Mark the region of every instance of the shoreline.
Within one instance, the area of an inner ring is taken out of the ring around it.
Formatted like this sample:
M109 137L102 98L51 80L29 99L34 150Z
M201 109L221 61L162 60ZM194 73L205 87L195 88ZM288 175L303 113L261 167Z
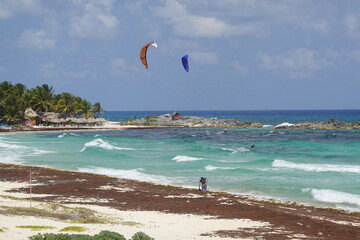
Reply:
M148 211L165 214L205 216L210 219L236 220L249 221L255 225L249 228L239 226L231 229L221 228L215 228L193 233L192 237L183 239L242 239L250 238L273 239L287 239L291 238L304 239L360 239L360 213L327 208L322 208L311 206L306 206L294 203L286 203L273 200L260 199L220 192L211 192L203 193L195 189L161 185L94 174L68 171L39 167L0 163L0 180L1 184L8 182L15 183L25 178L31 169L33 173L33 199L37 201L55 202L62 204L77 204L110 208L119 211L143 213ZM7 194L28 192L27 184L19 184L18 188L10 190ZM160 236L155 236L156 232L148 231L150 236L160 240ZM190 224L185 218L180 223L186 227ZM180 238L167 237L174 239L182 239ZM199 230L204 227L198 226ZM148 230L145 226L144 230Z
M40 132L65 131L86 131L107 130L115 130L136 129L148 129L169 128L185 128L182 126L157 126L135 125L129 125L111 124L108 124L100 126L78 127L71 126L65 127L55 127L51 126L47 127L38 126L29 128L23 128L5 129L1 129L0 127L0 133L20 133L18 132L24 133L29 132L27 133Z

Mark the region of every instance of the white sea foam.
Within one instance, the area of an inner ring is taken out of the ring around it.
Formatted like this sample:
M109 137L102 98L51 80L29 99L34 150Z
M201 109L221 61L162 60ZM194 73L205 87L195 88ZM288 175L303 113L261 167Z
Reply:
M55 153L57 152L44 150L38 149L33 149L31 153L29 153L29 156L35 156L47 154L51 153Z
M0 144L0 148L7 149L28 149L28 147L16 144L10 143L12 142L1 141Z
M52 152L44 150L34 147L29 147L18 144L14 144L14 142L6 141L5 142L2 138L0 141L0 156L1 156L0 160L1 162L14 163L22 163L23 158L27 156L37 156L49 153L53 153Z
M176 161L177 162L192 161L204 160L202 159L204 158L199 158L187 156L179 155L177 156L175 156L172 160Z
M216 167L212 165L207 165L209 166L205 166L205 170L208 171L212 171L220 169L221 170L231 170L238 169L240 168L225 167Z
M229 151L232 153L230 154L235 154L239 152L247 152L251 151L247 148L243 147L238 147L240 148L223 148L221 149L225 151Z
M58 138L62 138L66 136L67 134L68 133L63 133L59 135L58 134Z
M282 127L289 127L295 125L290 123L285 122L280 124L279 124L275 126L275 128Z
M144 173L143 174L144 169L140 168L128 170L117 169L113 169L97 167L92 167L90 168L79 168L78 171L83 172L98 174L128 179L135 180L151 182L156 183L166 184L170 184L172 183L171 179L163 176L152 175Z
M88 148L99 148L109 150L136 150L133 148L124 148L112 145L112 144L108 142L103 140L100 138L96 139L95 139L87 143L85 143L83 149L80 151L82 152L86 150Z
M272 162L272 166L275 167L289 168L294 169L298 169L306 171L323 172L343 172L356 173L360 173L360 166L358 165L343 165L319 164L315 164L295 163L283 160L281 160L277 159Z
M312 195L316 200L324 202L340 204L348 204L355 205L360 208L360 195L358 195L327 189L312 189L311 192Z
M75 133L63 133L57 136L59 137L57 138L61 138L67 136L81 136Z
M263 128L272 128L274 126L272 125L263 125Z

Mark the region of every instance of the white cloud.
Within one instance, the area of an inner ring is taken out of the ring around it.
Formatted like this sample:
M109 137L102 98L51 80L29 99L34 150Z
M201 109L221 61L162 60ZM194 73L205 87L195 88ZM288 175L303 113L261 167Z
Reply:
M358 63L360 63L360 50L346 50L345 52L344 50L344 55L348 58Z
M360 39L360 35L359 20L359 16L358 16L355 14L350 14L346 16L344 22L345 28L347 35L351 37L352 38L356 39Z
M200 65L214 65L219 63L219 61L218 56L216 52L212 52L196 51L192 51L191 53L190 51L191 61L194 62L195 62Z
M6 19L11 17L12 15L13 14L9 11L3 8L1 1L0 4L0 19Z
M6 73L8 70L9 69L5 67L1 67L0 65L0 73Z
M323 57L316 51L311 50L304 48L299 48L280 55L275 56L271 56L266 54L259 54L258 56L262 62L261 67L266 70L278 70L299 71L312 71L327 67L331 65L330 61Z
M119 58L114 58L116 59L112 59L111 63L114 68L124 70L126 66L125 63L125 59Z
M72 2L81 10L81 14L72 17L70 23L70 34L75 37L82 38L95 38L106 39L113 38L116 32L116 29L119 23L116 17L111 12L113 8L114 0L104 0L100 1L96 0L73 0Z
M132 71L136 71L137 69L134 65L130 64L127 63L125 59L121 58L115 58L110 60L110 66L112 70L113 73L117 75L121 74L126 71L128 70Z
M55 75L53 74L52 74L55 67L55 66L54 62L50 61L49 62L43 63L40 67L41 75L45 77L51 77Z
M34 50L46 51L47 50L52 50L56 48L56 41L46 36L46 32L42 30L36 31L30 30L26 30L24 31L23 31L19 38L18 37L17 43L19 47Z
M149 1L150 0L126 0L124 4L124 8L125 7L127 11L129 11L133 13L137 13L142 14L142 11L144 7Z
M42 14L48 10L46 8L42 6L41 2L38 0L1 0L0 3L0 20L3 19L7 19L13 17L15 14L20 13L36 15Z
M209 0L195 1L195 3L191 2L191 10L205 14L216 16L220 19L237 19L237 21L259 23L256 25L252 25L259 31L266 26L285 25L297 26L306 30L310 30L314 32L327 33L331 28L331 21L333 21L337 6L330 2L306 0L296 1L272 0L246 0L242 1L232 0L223 0L219 1Z
M190 14L186 11L185 5L181 5L177 0L166 0L163 7L159 7L154 10L155 15L165 19L168 23L172 25L173 32L177 35L184 37L193 38L201 37L208 38L218 37L225 36L238 36L243 35L250 34L254 33L256 29L253 25L249 24L245 25L231 25L224 22L214 17L201 16Z
M248 73L248 68L242 65L239 61L235 61L233 64L233 65L236 70L236 71L242 75L247 75Z

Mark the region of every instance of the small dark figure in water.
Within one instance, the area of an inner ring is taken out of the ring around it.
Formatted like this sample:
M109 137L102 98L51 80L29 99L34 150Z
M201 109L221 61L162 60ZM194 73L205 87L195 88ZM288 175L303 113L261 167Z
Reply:
M249 148L249 150L253 149L255 146L255 144L252 144Z
M208 184L207 178L201 177L199 183L199 189L200 191L205 192L207 191L207 182Z

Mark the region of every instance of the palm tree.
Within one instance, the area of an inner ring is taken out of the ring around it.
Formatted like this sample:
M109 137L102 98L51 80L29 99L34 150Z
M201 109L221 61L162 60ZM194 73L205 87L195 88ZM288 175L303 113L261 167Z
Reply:
M64 113L68 116L73 117L78 114L82 114L82 116L87 118L94 117L94 113L102 113L104 112L99 102L92 105L89 101L85 100L80 97L76 97L69 93L64 93L56 95L54 93L54 89L45 83L41 86L37 86L31 90L27 90L26 86L22 84L13 85L11 82L6 81L1 83L0 84L0 121L11 122L19 122L23 119L26 108L32 107L34 111L38 112L55 111L60 113Z
M20 119L23 119L24 117L25 110L29 104L24 98L25 94L27 93L27 89L25 85L19 83L13 86L12 95L14 95L17 99L16 98L16 103L17 109L19 113Z
M100 102L96 102L92 107L92 110L95 116L98 117L100 113L101 114L105 112L104 111L102 107L101 106Z
M95 117L93 112L92 110L92 106L90 102L86 100L82 100L81 104L82 106L82 116L86 118L93 118Z
M54 110L57 112L67 114L65 115L73 117L77 114L81 113L82 109L81 98L73 96L72 94L68 93L62 93L55 98L54 102L55 102L54 106Z
M33 109L37 112L44 112L49 111L50 107L51 107L51 103L53 96L53 92L54 92L53 88L48 86L47 84L43 84L41 87L37 86L33 91L31 102L31 105Z
M4 108L3 115L1 118L1 120L8 122L18 122L21 118L22 120L20 108L17 106L19 105L18 96L15 95L17 94L11 93L13 94L8 94L8 95L5 102L6 107Z

